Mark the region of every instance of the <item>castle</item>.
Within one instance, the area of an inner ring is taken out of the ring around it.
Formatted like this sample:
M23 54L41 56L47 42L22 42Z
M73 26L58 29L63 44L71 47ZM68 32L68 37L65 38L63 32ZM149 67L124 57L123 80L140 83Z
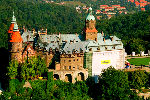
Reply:
M48 35L46 30L37 31L37 33L34 29L31 31L27 31L24 27L23 30L18 31L18 26L13 12L12 22L8 31L9 39L9 44L10 60L15 59L19 61L21 64L26 59L29 57L33 56L37 56L39 55L45 59L46 64L49 69L49 71L53 71L54 77L55 79L59 79L68 82L73 82L73 83L77 80L85 80L90 76L96 77L101 74L101 71L111 66L115 67L117 69L123 69L124 67L124 63L125 59L124 55L125 51L123 47L123 44L120 39L115 36L109 36L104 34L103 32L99 33L96 29L96 22L95 18L92 14L92 8L89 8L89 12L85 22L84 34L52 34Z

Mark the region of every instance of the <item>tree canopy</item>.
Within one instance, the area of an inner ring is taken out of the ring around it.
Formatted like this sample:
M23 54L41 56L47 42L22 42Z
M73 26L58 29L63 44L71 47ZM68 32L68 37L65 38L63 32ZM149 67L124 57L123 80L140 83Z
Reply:
M140 12L133 14L122 15L115 17L112 18L108 20L101 20L97 22L97 28L100 33L100 31L104 31L104 33L111 35L115 35L120 38L121 38L125 48L126 51L129 55L133 51L137 53L139 53L139 51L146 51L150 49L150 40L149 42L150 34L149 36L150 30L150 11L145 11L147 12Z

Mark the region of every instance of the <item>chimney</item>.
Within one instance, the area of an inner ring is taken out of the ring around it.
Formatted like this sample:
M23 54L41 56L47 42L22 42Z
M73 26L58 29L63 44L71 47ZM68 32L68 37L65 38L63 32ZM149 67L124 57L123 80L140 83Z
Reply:
M76 37L78 37L78 34L76 32Z
M104 35L103 31L101 32L102 36Z
M46 29L46 35L47 33L47 27Z
M105 38L103 38L104 43L105 42Z
M113 41L113 37L111 37L111 41Z
M59 33L59 39L61 36L59 31Z

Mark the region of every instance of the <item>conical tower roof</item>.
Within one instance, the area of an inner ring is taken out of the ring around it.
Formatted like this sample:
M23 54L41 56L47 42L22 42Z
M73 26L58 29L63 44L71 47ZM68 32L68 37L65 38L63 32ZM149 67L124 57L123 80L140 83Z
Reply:
M18 27L17 23L14 23L14 27L11 37L10 42L22 42L23 40L18 29Z

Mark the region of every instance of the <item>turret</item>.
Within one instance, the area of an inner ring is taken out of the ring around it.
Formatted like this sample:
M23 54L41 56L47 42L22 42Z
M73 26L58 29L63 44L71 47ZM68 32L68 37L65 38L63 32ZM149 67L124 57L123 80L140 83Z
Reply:
M16 60L20 62L22 62L22 44L23 40L18 29L18 26L16 22L16 19L13 14L13 18L14 18L12 21L11 26L13 24L14 25L13 28L12 33L7 33L10 34L11 34L9 41L9 45L10 59L12 60Z
M93 40L97 41L97 32L98 32L95 27L96 23L95 17L92 15L92 9L90 6L89 11L89 12L86 18L85 25L85 30L84 28L85 36L85 40Z

